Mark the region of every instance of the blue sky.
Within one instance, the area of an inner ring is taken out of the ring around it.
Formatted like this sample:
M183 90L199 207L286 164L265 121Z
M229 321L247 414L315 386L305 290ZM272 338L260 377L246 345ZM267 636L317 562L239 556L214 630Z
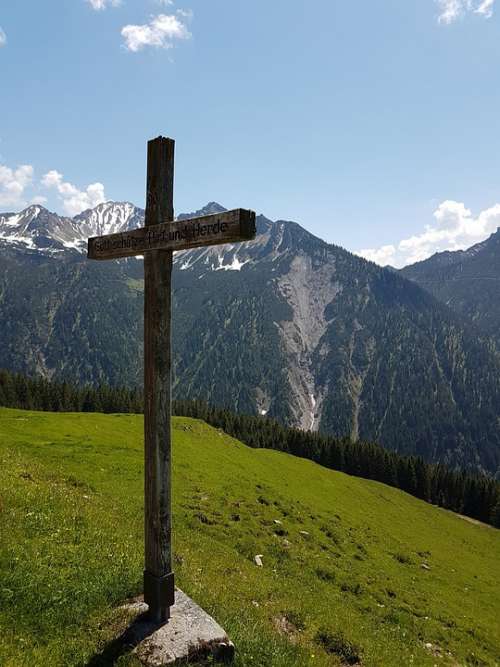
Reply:
M0 13L0 210L16 210L35 200L60 213L72 214L103 199L128 200L144 206L146 139L162 134L176 138L176 212L191 211L214 199L228 207L249 207L274 219L293 219L323 238L385 264L403 265L442 249L467 247L489 235L500 223L500 0L255 0L251 3L238 0L28 0L1 4Z

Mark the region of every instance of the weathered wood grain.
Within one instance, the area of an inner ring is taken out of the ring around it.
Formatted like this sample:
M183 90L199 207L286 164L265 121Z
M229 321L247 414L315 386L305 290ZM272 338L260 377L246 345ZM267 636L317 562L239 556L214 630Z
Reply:
M175 222L165 222L165 216L160 224L156 224L159 216L149 216L156 221L152 223L146 222L146 227L133 230L126 232L88 239L88 255L90 259L103 260L114 259L144 254L157 250L177 251L206 246L245 241L254 239L256 234L255 219L255 212L243 209L237 209L229 211Z
M145 560L144 589L145 601L148 605L151 618L157 622L165 622L169 617L169 609L174 603L174 589L172 569L171 480L171 297L172 250L154 250L146 254L144 264L144 387L145 409L144 419L145 453ZM161 221L173 220L174 141L160 137L148 143L146 227L154 227Z

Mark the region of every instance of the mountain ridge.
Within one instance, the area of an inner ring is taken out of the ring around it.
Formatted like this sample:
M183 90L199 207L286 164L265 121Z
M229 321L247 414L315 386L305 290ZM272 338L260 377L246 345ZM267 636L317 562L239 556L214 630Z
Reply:
M466 250L452 251L436 254L424 261L406 267L399 272L421 286L468 321L474 324L482 335L489 336L494 340L500 351L500 301L499 297L500 277L500 227L490 237Z
M175 253L173 302L174 396L203 400L241 412L266 414L289 425L355 439L378 441L390 449L453 465L476 467L496 474L500 464L500 358L497 351L477 334L476 327L402 274L377 266L333 244L328 244L293 222L272 221L259 214L255 241ZM4 240L0 264L0 315L5 325L0 332L0 365L15 371L97 384L136 385L142 382L142 327L143 269L141 261L89 262L75 247L65 248L60 241L48 250L24 242L10 244ZM99 216L87 211L80 224L96 227L105 223L102 209ZM128 224L139 209L132 209L129 217L108 217L108 223ZM47 234L47 222L38 232Z
M98 205L94 208L85 210L72 218L52 212L40 205L32 205L18 213L8 213L0 214L0 242L8 243L29 249L47 253L52 253L64 250L76 250L81 253L85 252L88 237L108 234L128 230L140 225L140 221L144 214L142 210L128 202L114 202L110 201Z

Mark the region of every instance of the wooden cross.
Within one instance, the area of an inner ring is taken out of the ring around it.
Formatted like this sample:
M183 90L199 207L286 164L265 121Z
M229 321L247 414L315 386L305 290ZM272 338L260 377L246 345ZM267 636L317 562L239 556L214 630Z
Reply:
M241 209L174 222L173 197L174 163L174 140L160 137L148 142L146 227L126 232L88 239L88 258L98 260L115 259L144 254L144 430L145 452L145 549L144 598L149 607L150 618L156 623L164 623L170 618L170 608L174 603L174 575L172 569L171 464L171 281L174 251L218 244L252 240L256 233L254 212Z

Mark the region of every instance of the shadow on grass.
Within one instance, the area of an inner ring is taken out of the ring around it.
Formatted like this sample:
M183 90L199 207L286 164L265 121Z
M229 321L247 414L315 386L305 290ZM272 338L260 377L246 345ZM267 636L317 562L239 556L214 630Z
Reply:
M85 667L110 667L114 665L119 658L130 653L139 644L145 639L154 633L162 625L153 623L149 619L146 611L135 618L133 622L129 625L121 635L107 644L101 652L95 655L86 663Z

